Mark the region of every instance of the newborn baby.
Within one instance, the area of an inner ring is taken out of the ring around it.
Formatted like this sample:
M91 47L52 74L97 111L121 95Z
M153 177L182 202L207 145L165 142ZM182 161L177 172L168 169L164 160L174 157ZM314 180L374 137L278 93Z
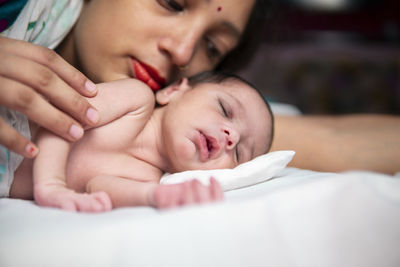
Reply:
M120 80L98 85L99 91L97 96L88 100L98 109L100 116L100 124L95 128L87 129L83 138L75 143L71 143L43 129L37 139L40 152L34 161L25 159L16 172L10 191L10 198L34 198L39 205L55 207L70 210L93 212L110 210L114 207L133 206L150 206L162 208L220 200L224 197L220 185L212 178L208 187L195 180L172 185L159 185L160 179L165 172L172 173L188 170L197 170L232 168L269 151L273 134L273 118L270 108L256 89L237 76L211 72L206 72L173 84L159 91L154 95L147 85L135 79Z

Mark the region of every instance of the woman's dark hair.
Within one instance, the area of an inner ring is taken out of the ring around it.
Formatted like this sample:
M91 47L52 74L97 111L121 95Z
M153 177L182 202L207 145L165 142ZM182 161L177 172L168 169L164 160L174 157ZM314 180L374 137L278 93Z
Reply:
M257 49L259 45L262 41L264 36L264 29L268 18L272 11L273 3L276 1L270 0L256 0L251 14L245 30L241 38L239 43L236 48L226 55L224 59L220 62L216 68L219 71L223 71L234 72L248 63Z
M241 77L235 74L219 71L206 71L192 76L188 78L189 85L193 88L199 84L207 83L220 84L224 82L233 81L240 82L247 85L259 94L259 96L263 99L266 106L270 115L271 121L271 126L270 139L268 144L267 151L269 151L271 147L274 135L274 117L270 105L266 100L258 88L257 88L252 84L248 81Z

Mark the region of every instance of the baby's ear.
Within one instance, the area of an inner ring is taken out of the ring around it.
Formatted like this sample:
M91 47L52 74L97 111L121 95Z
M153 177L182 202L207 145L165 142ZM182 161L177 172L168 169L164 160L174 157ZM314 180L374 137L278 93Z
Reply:
M180 97L183 93L191 88L191 86L190 86L187 78L183 78L178 81L156 92L156 102L160 105L165 105L167 104L173 99Z

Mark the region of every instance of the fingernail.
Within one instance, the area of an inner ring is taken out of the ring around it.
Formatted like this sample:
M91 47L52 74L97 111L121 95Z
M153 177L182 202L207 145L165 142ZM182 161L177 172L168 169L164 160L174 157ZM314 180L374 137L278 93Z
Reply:
M98 111L94 110L96 109L90 108L89 108L86 113L87 118L93 123L97 123L99 119L99 116Z
M86 89L90 92L92 92L92 93L96 91L96 85L92 82L89 80L87 80L85 84Z
M30 156L33 157L38 153L38 148L34 145L32 143L28 143L25 148L26 153Z
M83 129L80 127L76 125L72 125L69 130L69 132L70 136L71 136L75 139L80 139L83 135Z

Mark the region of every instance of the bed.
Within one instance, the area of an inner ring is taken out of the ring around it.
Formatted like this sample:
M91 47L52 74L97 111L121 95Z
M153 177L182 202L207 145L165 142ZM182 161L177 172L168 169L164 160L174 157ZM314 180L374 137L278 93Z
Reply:
M162 211L146 207L117 209L103 214L79 214L48 208L39 207L31 201L8 199L0 199L0 266L286 266L400 266L400 177L367 172L326 173L283 167L268 178L227 190L224 202Z

